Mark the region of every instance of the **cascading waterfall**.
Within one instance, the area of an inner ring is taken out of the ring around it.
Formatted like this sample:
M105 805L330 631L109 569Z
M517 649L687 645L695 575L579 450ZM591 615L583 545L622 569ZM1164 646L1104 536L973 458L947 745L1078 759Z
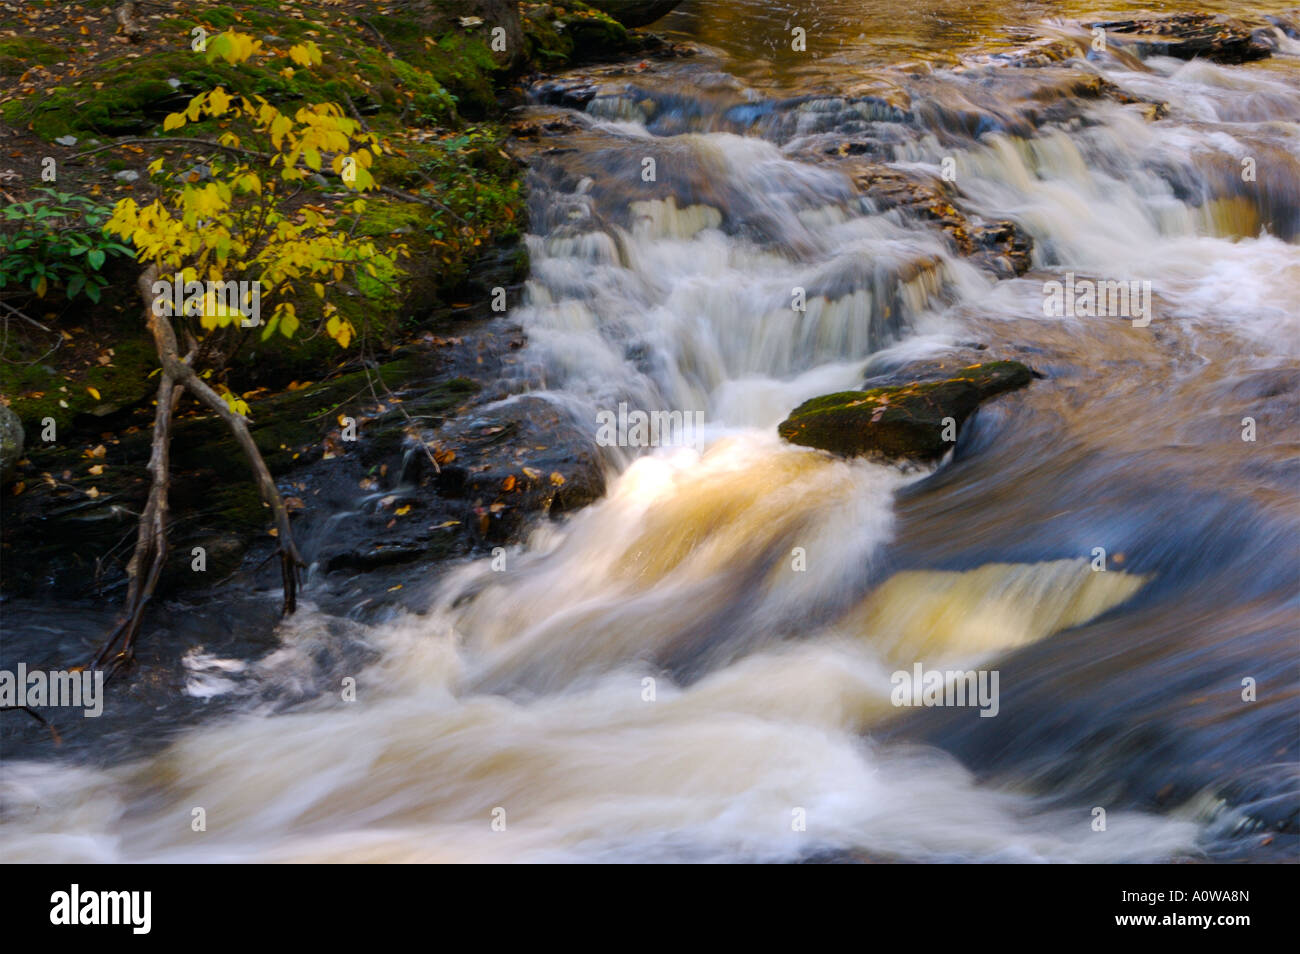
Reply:
M1236 638L1274 665L1293 617L1296 515L1279 501L1295 489L1294 456L1279 440L1240 449L1235 422L1252 411L1267 426L1295 426L1257 375L1293 369L1300 335L1297 177L1300 134L1295 41L1285 39L1267 69L1120 58L1073 67L1170 108L1155 124L1136 105L1098 99L1064 120L970 134L951 122L956 111L823 96L775 100L720 74L714 59L664 67L635 91L613 78L572 122L577 149L534 158L534 231L526 299L511 315L528 334L518 384L552 400L594 435L597 412L618 407L704 413L697 445L608 449L611 483L604 499L510 550L504 574L485 559L458 567L442 581L427 611L355 630L375 654L350 704L329 693L273 717L260 712L188 732L159 755L103 771L23 762L6 767L0 825L10 859L129 861L797 860L818 857L942 860L1141 861L1193 856L1232 834L1216 778L1177 780L1184 797L1157 810L1140 781L1107 775L1111 751L1080 728L1077 773L1061 766L1072 757L1016 732L1027 721L1097 719L1122 683L1122 717L1144 725L1188 694L1232 689L1240 667L1211 673L1202 651ZM961 461L935 476L783 445L774 426L805 398L860 386L868 369L974 342L1016 348L1048 378L976 418ZM827 153L847 135L872 137L886 161L934 175L951 155L966 207L989 219L1013 219L1034 238L1034 272L1005 280L956 253L938 229L873 204ZM932 668L1001 667L1007 716L986 721L969 709L953 741L891 704L891 673L921 658ZM1151 281L1157 305L1153 327L1043 315L1043 280L1064 274ZM293 678L287 658L310 655L328 621L310 610L282 626L280 651L237 672L246 684ZM923 77L938 101L979 110L981 74L952 69ZM1277 711L1260 709L1204 746L1262 753ZM1042 684L1077 672L1080 709L1062 713ZM1249 190L1228 174L1249 154L1267 188ZM1098 790L1113 801L1105 838L1089 827ZM1015 753L1022 745L1027 763L975 764L984 747ZM1091 548L1101 545L1128 562L1095 573ZM200 837L188 825L197 804L210 820ZM1261 608L1247 619L1223 608L1252 600ZM642 157L656 158L658 181L641 179ZM1008 92L1006 116L1024 103Z

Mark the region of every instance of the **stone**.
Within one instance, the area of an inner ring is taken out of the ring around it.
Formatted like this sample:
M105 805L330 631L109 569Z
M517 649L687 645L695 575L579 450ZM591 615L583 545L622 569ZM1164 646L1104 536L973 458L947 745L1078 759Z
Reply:
M5 404L0 403L0 484L7 484L12 476L18 461L22 458L25 442L25 436L21 421L16 413Z
M901 385L823 395L799 405L778 428L781 437L792 443L824 450L846 457L865 456L886 460L929 462L941 458L953 445L959 428L981 403L998 395L1028 385L1034 374L1028 366L1015 361L1000 361L966 367L949 378L935 381L915 381Z

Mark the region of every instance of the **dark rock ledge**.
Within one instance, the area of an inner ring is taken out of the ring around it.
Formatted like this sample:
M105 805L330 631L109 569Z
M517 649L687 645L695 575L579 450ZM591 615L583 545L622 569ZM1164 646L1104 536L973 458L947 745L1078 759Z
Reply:
M940 380L914 380L908 383L859 391L841 392L814 398L796 407L778 429L781 436L792 443L829 451L841 456L865 456L888 461L933 462L953 446L958 429L980 404L1003 393L1027 386L1035 375L1028 366L1011 360L972 365Z

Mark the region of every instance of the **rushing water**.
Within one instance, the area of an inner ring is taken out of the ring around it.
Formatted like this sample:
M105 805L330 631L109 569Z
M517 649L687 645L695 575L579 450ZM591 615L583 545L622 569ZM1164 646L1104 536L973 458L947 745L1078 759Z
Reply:
M1040 36L1089 38L1056 4L900 4L842 0L808 4L688 3L663 24L706 45L701 55L634 71L597 71L598 94L581 111L533 108L568 129L533 158L533 265L525 302L511 314L529 336L516 387L546 396L594 431L597 412L619 406L701 413L706 426L694 447L607 450L612 479L605 499L564 521L544 524L498 568L485 559L447 573L421 611L365 626L310 607L281 628L277 650L254 662L191 659L191 691L257 702L259 687L297 685L342 625L367 654L354 703L330 690L273 715L257 710L190 730L161 752L106 769L26 760L5 765L1 830L9 858L40 860L799 860L813 858L1118 861L1295 857L1300 774L1297 770L1297 395L1300 390L1300 44L1278 31L1274 58L1243 67L1116 54L1028 69L987 56ZM937 472L908 471L783 445L775 426L796 404L912 359L969 351L971 342L1030 363L1045 377L981 410ZM1035 239L1033 270L1004 278L955 253L939 232L858 195L843 143L901 169L934 173L953 157L964 209L989 220L1013 219ZM1066 274L1152 283L1153 319L1044 317L1044 282ZM999 708L896 709L889 675L921 661L928 669L997 669ZM1169 109L1154 123L1140 104L1060 95L1069 78L1092 75ZM783 53L802 16L819 55ZM1254 184L1237 174L1244 156L1257 160ZM807 311L791 310L792 288L807 289ZM206 809L207 832L191 831L193 808ZM1257 701L1242 701L1243 678L1256 681ZM656 159L656 182L641 179L644 158ZM1241 440L1244 417L1255 419L1257 440Z

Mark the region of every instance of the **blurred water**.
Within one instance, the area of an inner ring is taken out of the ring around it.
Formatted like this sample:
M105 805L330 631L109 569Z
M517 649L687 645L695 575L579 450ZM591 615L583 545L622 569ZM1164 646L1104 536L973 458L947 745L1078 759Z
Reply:
M607 74L560 149L533 157L532 278L516 317L528 334L517 385L548 396L594 432L597 412L617 406L704 413L701 446L606 450L612 478L607 498L564 522L539 526L526 545L448 573L419 612L347 631L360 647L356 703L330 690L273 715L267 708L191 731L163 751L108 769L27 761L5 765L0 829L10 858L26 860L794 860L818 856L944 860L1138 861L1197 857L1294 858L1297 828L1297 414L1300 266L1296 235L1300 100L1295 42L1278 35L1275 58L1246 68L1115 55L1051 66L1169 104L1167 117L1152 123L1139 103L1070 99L1060 117L1044 115L1058 78L976 56L1025 40L1044 15L1077 16L1085 5L935 3L911 8L841 0L801 5L687 3L664 24L706 44L703 55L639 74ZM982 409L935 474L842 460L780 443L774 428L795 404L916 356L964 353L972 341L1031 363L1045 378ZM1020 223L1035 239L1033 272L1003 280L956 253L938 231L862 200L834 150L847 139L877 143L881 160L936 174L949 156L967 209ZM194 690L251 710L268 687L303 686L304 663L337 639L337 609L309 607L280 630L274 651L244 666L196 655ZM996 718L969 708L900 709L891 703L891 673L919 663L930 669L997 668L1002 692ZM1066 274L1151 283L1156 308L1149 327L1120 318L1045 318L1043 282ZM809 32L836 39L834 56L779 57L790 23L810 17ZM889 96L865 102L831 92L858 84ZM1258 160L1254 186L1238 177L1242 155ZM928 60L921 72L895 69L900 54ZM1061 19L1051 34L1087 37L1085 28ZM190 830L193 807L206 808L208 832ZM658 181L640 179L643 157L656 158ZM807 289L807 311L790 309L793 287ZM1094 807L1107 809L1107 831L1093 831ZM1242 418L1255 420L1257 440L1242 441ZM1243 679L1256 681L1257 701L1242 701Z

